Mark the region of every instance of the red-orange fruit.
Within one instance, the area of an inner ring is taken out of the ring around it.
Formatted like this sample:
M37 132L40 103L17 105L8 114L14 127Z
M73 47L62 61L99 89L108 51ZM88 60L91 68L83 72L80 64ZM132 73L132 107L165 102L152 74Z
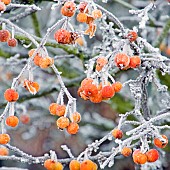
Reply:
M1 145L6 144L10 141L10 136L7 134L0 134L0 143Z
M138 39L138 35L135 31L131 31L127 34L129 35L127 36L130 42L136 41L137 37Z
M80 2L79 7L78 8L81 13L85 12L88 13L88 9L85 11L84 11L88 3L86 2Z
M16 47L18 43L18 41L14 38L10 38L7 42L8 46L11 47Z
M19 96L19 94L13 89L7 89L4 94L4 98L9 102L14 102L18 100Z
M112 84L112 88L113 88L115 92L119 92L122 88L122 84L119 82L114 82L116 83Z
M114 59L114 61L117 67L121 68L121 69L128 66L130 62L130 57L124 53L120 53L116 54L116 55Z
M69 44L71 41L71 33L68 31L64 29L60 29L56 31L54 35L55 40L59 43L64 44Z
M104 57L99 57L96 62L97 64L98 65L102 67L106 65L108 63L108 59Z
M9 39L11 35L9 31L7 30L0 30L0 42L7 42Z
M56 112L58 104L56 103L51 103L49 107L49 110L52 115L56 115L56 114L57 110Z
M81 120L81 114L77 112L75 112L71 114L70 118L72 122L79 123Z
M81 87L83 88L87 86L88 86L88 85L93 83L93 79L91 78L85 78L81 83Z
M103 67L102 67L98 65L96 65L96 71L98 71L98 72L102 70Z
M80 170L80 162L76 160L72 160L69 165L70 170Z
M132 149L128 147L124 147L121 152L121 154L125 156L125 157L129 157L131 154L132 153Z
M6 125L10 126L11 127L16 127L18 125L19 121L19 119L15 116L10 116L8 117L7 117L6 121Z
M69 122L70 123L68 118L63 116L59 118L56 122L57 126L61 129L63 129L69 126Z
M96 85L92 84L88 84L88 85L84 87L84 94L88 96L93 96L97 94L98 93L98 89Z
M102 98L103 100L101 92L98 92L97 94L89 97L90 101L94 103L98 103L102 102Z
M85 13L80 13L78 14L77 15L77 20L78 22L82 22L83 23L87 21L87 14Z
M163 141L160 140L162 139L156 138L154 140L154 145L159 148L165 148L168 143L168 139L167 136L163 135L162 134L162 138L166 139Z
M1 2L2 2L6 5L10 4L11 2L11 0L1 0Z
M56 103L52 103L49 107L49 110L52 115L63 116L64 115L66 110L66 106L64 105L60 105Z
M42 58L39 62L39 66L43 69L45 69L53 65L54 63L54 59L50 57L46 57Z
M66 1L64 5L61 9L61 14L68 17L72 17L74 15L76 8L76 4L75 3L71 1L67 1L67 3Z
M141 153L142 152L138 149L137 151L136 149L133 153L132 158L133 156L133 161L137 164L145 164L147 161L147 156L145 154Z
M147 160L149 162L154 162L158 160L159 158L159 152L155 149L150 149L150 150L146 152Z
M119 129L114 129L112 132L113 137L119 139L121 139L123 136L123 132Z
M40 61L42 58L38 52L34 57L34 59L33 60L35 65L39 66L40 65ZM34 53L35 49L31 49L28 53L29 57L32 57L33 53Z
M27 90L32 94L35 94L39 91L40 87L38 83L37 82L33 82L28 80L24 80L24 82L23 87Z
M9 150L5 147L1 147L0 150L0 156L8 156L9 154Z
M30 116L26 114L24 114L20 115L20 118L19 118L22 123L24 124L28 124L30 121Z
M92 161L90 160L85 160L81 163L80 168L80 170L96 170L97 168L96 164Z
M56 162L50 159L47 159L44 163L44 167L48 170L63 170L63 166L60 162Z
M96 9L92 11L92 15L94 19L98 19L102 17L102 13L101 10Z
M141 60L139 56L134 56L130 57L130 60L129 67L134 68L136 68L140 66L141 62Z
M112 86L107 85L103 87L101 91L102 97L102 98L106 99L104 98L110 98L114 96L115 92L113 88L112 87Z
M67 128L67 132L70 134L76 134L77 133L79 129L79 125L77 123L71 122Z
M0 1L0 12L3 11L7 10L6 9L6 5L4 3Z

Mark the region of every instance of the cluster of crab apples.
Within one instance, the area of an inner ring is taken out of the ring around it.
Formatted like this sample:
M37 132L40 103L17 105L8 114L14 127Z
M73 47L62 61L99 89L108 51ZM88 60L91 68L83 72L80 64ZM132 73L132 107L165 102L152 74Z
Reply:
M0 42L7 42L8 46L11 47L16 47L18 43L17 39L13 38L11 38L11 34L8 30L4 29L0 30Z
M121 90L122 86L123 85L119 82L116 82L112 84L110 82L106 82L106 84L102 84L102 82L101 82L97 85L95 81L91 78L85 78L81 83L81 85L79 89L78 90L78 95L85 100L89 100L94 103L99 103L103 100L107 100L114 96L115 92L119 92Z
M59 116L59 117L56 122L57 127L61 130L66 129L69 134L75 134L77 133L79 129L79 125L77 124L81 121L81 117L80 113L76 112L70 114L68 119L66 112L66 106L63 104L51 103L49 107L49 110L51 114L55 116Z
M88 8L89 4L86 2L80 2L80 4L78 6L79 12L77 16L77 21L82 23L86 23L88 25L88 29L84 31L84 34L89 35L89 36L91 39L94 35L96 31L96 24L94 23L96 19L98 19L102 17L102 13L101 11L97 9L93 9L92 11L89 9ZM74 44L76 41L79 45L79 42L81 42L81 37L76 32L68 30L68 28L66 27L62 27L62 28L56 31L54 35L55 40L59 43L62 44ZM69 17L73 17L76 11L76 4L72 1L69 1L65 2L61 9L61 14L64 16Z
M128 157L132 154L133 160L136 164L145 164L147 162L154 162L158 160L159 158L159 152L155 149L151 149L146 152L143 153L143 151L139 149L136 149L133 153L133 155L132 153L132 149L129 147L123 147L121 153L123 155L126 157ZM155 146L159 148L165 148L168 143L168 139L167 136L163 135L162 134L162 139L160 138L154 138L154 140L153 141ZM123 133L122 130L115 128L112 132L112 136L117 139L121 139L123 137Z
M72 170L97 170L98 168L97 164L94 162L88 159L85 160L81 162L77 160L72 160L69 165L69 169ZM44 163L44 167L48 170L63 170L63 166L60 162L49 159L47 159Z

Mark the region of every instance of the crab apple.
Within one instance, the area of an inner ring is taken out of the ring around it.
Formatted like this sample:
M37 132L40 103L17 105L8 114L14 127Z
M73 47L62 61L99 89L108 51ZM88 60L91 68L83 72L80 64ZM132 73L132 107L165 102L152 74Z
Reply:
M35 65L40 66L40 61L42 58L38 52L34 57L34 59L33 60ZM28 53L29 57L33 57L32 56L36 49L31 49Z
M112 88L113 88L115 92L119 92L122 88L122 84L120 82L116 82L112 84Z
M19 96L19 94L13 89L7 89L4 94L4 98L9 102L14 102L18 100Z
M149 162L154 162L158 160L159 158L159 152L155 149L150 149L150 150L146 152L147 160Z
M163 141L159 138L155 138L154 141L154 145L159 148L165 148L168 143L168 139L167 136L163 135L162 136L163 139L164 137L164 141Z
M54 63L54 59L50 57L46 57L42 58L39 62L39 66L43 69L45 69L53 65Z
M123 137L123 133L122 130L118 129L114 129L112 132L113 137L117 139L121 139Z
M77 123L71 122L67 128L67 132L70 134L76 134L77 133L79 129L79 125Z
M28 124L30 121L30 116L27 114L24 114L20 115L20 116L19 120L24 124Z
M115 92L113 88L111 87L113 86L107 85L103 87L101 91L102 97L102 98L106 99L104 98L110 98L114 96Z
M128 38L130 42L132 42L136 41L137 37L138 39L138 34L134 31L129 31L128 36L127 34L127 38Z
M119 53L115 55L114 61L117 67L122 68L120 69L128 67L130 62L130 57L124 53Z
M10 4L11 2L11 0L1 0L1 2L2 2L6 5Z
M84 87L84 94L88 96L93 96L97 94L98 92L97 86L93 84L88 84L88 85Z
M98 72L102 70L103 67L102 67L98 65L96 65L96 71L98 71Z
M165 51L166 55L170 56L170 46L168 46Z
M0 143L1 145L6 144L10 141L10 136L7 134L0 134Z
M56 122L56 123L58 127L58 128L63 129L69 126L69 122L70 123L68 118L63 116L59 118Z
M7 42L9 39L11 35L9 31L7 30L0 30L0 42ZM1 2L0 1L0 3L1 3Z
M67 3L66 1L64 5L61 9L61 14L68 17L72 17L74 15L76 8L76 4L75 3L71 1L67 1Z
M101 92L99 90L98 93L96 95L92 96L89 97L90 101L94 103L98 103L102 102L102 98L103 100Z
M146 154L143 153L138 149L134 151L132 157L133 157L133 161L137 164L145 164L147 162L147 158Z
M80 170L80 162L76 160L72 160L69 165L69 169L72 170Z
M98 66L99 65L100 67L104 67L108 62L108 59L104 57L99 57L96 62Z
M63 170L63 166L60 162L56 162L50 159L47 159L44 163L44 167L48 170Z
M132 149L128 147L124 147L121 152L121 154L125 156L125 157L129 157L131 154L132 153Z
M6 5L2 2L0 0L0 11L5 11L6 9Z
M75 112L71 114L70 119L72 122L79 123L81 120L81 114L77 112Z
M93 79L91 78L85 78L81 83L81 87L83 88L87 86L88 86L88 85L93 83Z
M18 125L19 121L19 119L15 116L10 116L8 117L7 117L6 121L6 125L10 126L11 127L16 127Z
M52 115L56 115L57 109L58 104L56 103L51 103L49 107L49 110Z
M80 2L79 7L78 8L81 13L85 12L88 13L88 9L85 11L84 11L88 3L86 2Z
M9 38L11 39L8 39L7 43L9 47L16 47L18 43L17 39L13 38Z
M66 106L64 105L60 105L56 103L51 103L49 107L49 110L52 115L63 116L65 114Z
M30 93L35 95L39 90L40 88L39 84L37 82L33 82L26 79L25 81L24 79L24 82L23 87L30 92Z
M96 169L96 165L93 161L89 160L85 160L81 163L80 168L80 170L95 170Z
M55 40L59 43L64 44L70 44L71 40L71 33L68 31L64 29L60 29L56 31L54 35Z
M0 147L0 156L5 156L9 155L9 150L5 147Z
M83 23L87 21L87 14L85 13L79 13L77 16L77 20L78 22L82 22Z
M101 10L96 9L92 11L92 15L94 19L98 19L102 17L102 13Z
M136 68L140 66L141 62L141 60L139 56L133 56L129 58L131 59L130 60L129 67L132 68Z

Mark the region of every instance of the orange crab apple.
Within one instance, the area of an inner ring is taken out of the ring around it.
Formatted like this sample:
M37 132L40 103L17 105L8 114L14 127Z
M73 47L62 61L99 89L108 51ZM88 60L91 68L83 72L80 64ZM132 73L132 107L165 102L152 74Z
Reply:
M113 137L117 139L121 139L123 137L123 133L122 130L118 129L114 129L112 132Z
M164 141L159 138L155 138L154 141L154 145L159 148L165 148L168 143L168 139L166 135L162 135L162 138L164 138Z
M137 164L145 164L147 162L147 158L146 154L143 153L138 149L134 151L132 157L133 157L133 161Z
M150 150L146 152L147 160L149 162L154 162L158 160L159 158L159 152L155 149L150 149Z
M77 133L79 129L79 125L77 123L73 122L72 122L68 125L67 130L67 132L70 134L76 134Z
M10 136L7 134L0 134L0 144L2 145L7 144L10 140Z
M10 116L6 118L6 125L10 126L11 127L16 127L18 125L19 121L18 117L14 116Z
M124 147L121 152L121 154L125 156L125 157L129 157L131 154L132 153L132 149L128 147Z
M14 102L18 100L19 96L18 91L17 93L15 89L7 89L4 94L4 98L9 102Z
M69 126L69 122L70 123L68 118L63 116L62 116L56 121L56 125L57 123L58 128L63 129Z
M69 165L70 170L80 170L80 162L76 160L72 160Z

